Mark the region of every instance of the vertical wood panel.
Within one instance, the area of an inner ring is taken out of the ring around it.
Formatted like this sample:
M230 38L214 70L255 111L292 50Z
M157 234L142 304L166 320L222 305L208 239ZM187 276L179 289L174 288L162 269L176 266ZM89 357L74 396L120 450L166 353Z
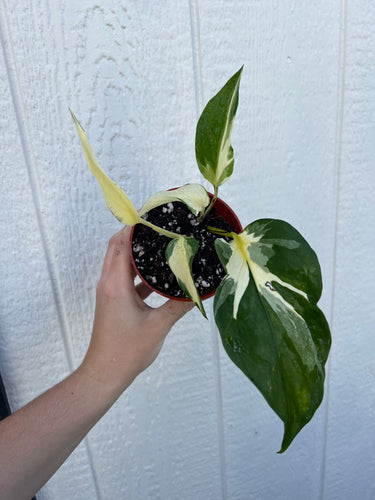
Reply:
M222 188L222 196L237 211L244 225L259 217L273 217L287 220L300 230L318 253L322 265L325 287L322 305L329 318L332 276L336 165L335 148L337 105L337 83L339 74L340 2L328 5L322 2L307 5L291 1L281 4L277 2L242 1L238 2L199 2L203 87L206 101L245 62L240 92L240 103L233 134L236 162L233 176ZM233 499L319 498L325 435L325 413L322 407L314 419L300 434L285 455L275 456L282 438L282 425L266 405L263 399L244 377L229 361L222 350L221 361L227 493L225 497Z
M17 68L13 59L13 48L9 39L4 11L0 10L1 49L0 54L0 139L2 160L0 190L2 209L0 213L1 239L1 249L0 270L2 289L0 300L0 367L12 410L16 410L60 380L70 372L63 340L63 331L59 315L56 291L51 281L52 265L48 253L48 246L41 233L41 209L34 169L34 159L27 131L27 122L19 92ZM71 498L96 498L96 490L88 457L86 444L84 442L59 472L59 490L64 483L64 494ZM70 472L80 468L79 478ZM53 486L48 486L49 491L54 492Z
M24 2L22 8L10 4L7 14L24 109L40 192L41 215L51 256L55 263L61 310L66 325L65 340L71 347L71 365L76 366L82 358L88 343L94 307L94 292L108 238L120 228L106 208L101 191L86 166L68 111L68 106L72 107L88 132L92 144L103 166L126 191L138 207L153 191L200 179L194 157L194 139L196 114L189 3L165 2L161 5L144 2L127 2L126 6L109 1L99 3L85 0L77 4L66 2ZM90 456L83 460L76 459L74 468L68 463L41 492L43 498L66 499L65 470L79 480L87 473L91 456L100 498L213 498L220 498L220 456L217 434L216 394L210 325L195 312L177 326L166 342L159 360L142 375L88 436ZM48 373L62 375L49 357L50 343L46 342L36 350ZM71 498L95 498L90 492L82 493L78 490ZM52 301L51 295L42 289L48 304ZM38 369L37 365L30 363L30 373ZM43 308L38 308L38 315L43 319ZM63 348L59 346L58 353L64 358ZM13 236L13 243L19 244L18 236ZM25 367L21 364L19 372L25 374ZM30 393L25 391L22 396L27 399Z
M373 68L375 57L375 6L371 3L359 0L347 3L347 16L345 62L345 78L342 134L339 203L337 230L336 275L333 325L334 341L331 362L329 414L329 422L327 435L326 476L322 498L347 500L357 498L368 500L375 498L374 460L375 438L375 392L374 388L375 370L375 327L374 296L373 285L375 278L374 267L371 263L375 241L374 189L375 185L374 161L375 155L375 78Z
M373 291L374 271L368 269L374 238L374 78L371 65L375 52L375 7L361 0L349 4L346 59L340 56L341 2L260 2L256 0L166 2L94 0L48 2L27 0L0 7L3 45L8 65L0 58L0 141L3 161L0 190L4 208L0 215L2 242L0 266L3 288L0 304L0 364L13 410L62 378L81 361L88 344L94 308L94 293L108 239L119 227L107 209L100 189L88 171L68 112L70 105L83 123L104 168L127 192L138 207L154 191L200 179L194 156L195 123L202 106L244 62L245 66L233 138L236 160L234 176L222 187L221 195L236 210L244 225L259 217L285 218L304 234L320 256L325 286L322 307L330 317L334 258L336 281L329 400L283 456L275 456L282 437L282 426L254 388L233 365L211 335L212 322L205 322L196 311L184 318L167 339L158 361L139 377L89 435L88 444L82 444L39 495L41 499L125 498L130 499L266 499L283 498L330 499L372 498L375 494L373 478L374 423ZM342 129L340 120L340 65L345 64L346 79ZM334 250L338 164L340 171L336 256Z

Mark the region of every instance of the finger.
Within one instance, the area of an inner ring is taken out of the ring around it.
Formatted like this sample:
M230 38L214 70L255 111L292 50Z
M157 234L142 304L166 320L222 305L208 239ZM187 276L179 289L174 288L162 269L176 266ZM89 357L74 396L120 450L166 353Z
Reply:
M102 270L101 278L104 279L108 274L111 264L114 251L115 243L113 237L109 240L106 253L104 259L103 263Z
M102 277L104 277L108 274L111 264L114 251L116 245L116 241L120 234L126 230L126 225L125 228L120 231L111 237L111 238L108 243L106 254L104 258L102 270Z
M146 299L152 292L152 288L148 287L143 281L135 286L135 289L138 295L141 299L142 300Z
M168 331L172 328L172 326L188 312L194 308L194 303L191 301L181 301L170 299L158 308L153 311L158 321L163 324L164 328Z
M116 280L120 279L125 286L130 289L134 287L134 270L131 264L129 249L129 243L130 229L128 226L125 231L122 230L113 237L113 254L108 273L108 277Z

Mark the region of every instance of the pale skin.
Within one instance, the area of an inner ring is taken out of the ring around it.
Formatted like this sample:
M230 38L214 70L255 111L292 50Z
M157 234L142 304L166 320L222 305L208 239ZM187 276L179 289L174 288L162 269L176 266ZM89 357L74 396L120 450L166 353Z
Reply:
M152 363L159 353L166 336L175 322L193 307L193 303L169 300L158 308L151 308L143 301L150 293L145 284L134 285L135 275L130 262L128 247L129 230L120 232L111 238L104 261L102 273L97 286L95 315L91 339L87 353L81 365L67 378L0 423L0 497L9 500L30 500L56 471L82 440L88 432L107 411L138 375Z

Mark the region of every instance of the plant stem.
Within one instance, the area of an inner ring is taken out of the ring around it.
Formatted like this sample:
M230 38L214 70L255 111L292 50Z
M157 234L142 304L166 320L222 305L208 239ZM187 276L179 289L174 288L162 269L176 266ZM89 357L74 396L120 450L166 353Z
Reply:
M173 239L181 237L181 234L174 233L172 232L159 227L151 223L144 219L140 219L139 223L140 222L146 226L150 227L152 229L160 234L161 234L169 238Z
M212 226L208 226L207 229L212 233L220 236L224 236L228 237L233 238L236 236L236 233L232 232L228 232L222 229L216 228Z
M214 186L214 194L208 206L202 213L199 217L197 221L202 222L204 219L206 217L213 207L215 203L218 196L218 186Z

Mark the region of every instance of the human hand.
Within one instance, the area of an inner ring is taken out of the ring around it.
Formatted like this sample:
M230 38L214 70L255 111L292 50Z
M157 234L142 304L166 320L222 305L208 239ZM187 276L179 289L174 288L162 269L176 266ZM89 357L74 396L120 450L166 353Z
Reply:
M193 307L193 302L168 301L159 308L154 309L145 304L144 300L150 293L144 283L134 286L135 275L129 259L129 230L117 234L110 240L104 261L102 274L98 284L95 317L90 345L81 366L61 382L48 390L23 408L1 422L0 429L0 497L8 499L30 499L61 465L89 431L139 373L147 367L158 355L166 335L174 323Z
M118 395L133 381L135 377L152 363L159 353L167 334L176 321L195 306L192 302L169 300L158 308L152 308L143 301L150 293L149 288L143 283L134 286L135 272L130 262L129 249L129 228L121 231L111 238L103 265L102 274L97 286L95 316L91 341L86 356L80 368L92 378L104 384Z

